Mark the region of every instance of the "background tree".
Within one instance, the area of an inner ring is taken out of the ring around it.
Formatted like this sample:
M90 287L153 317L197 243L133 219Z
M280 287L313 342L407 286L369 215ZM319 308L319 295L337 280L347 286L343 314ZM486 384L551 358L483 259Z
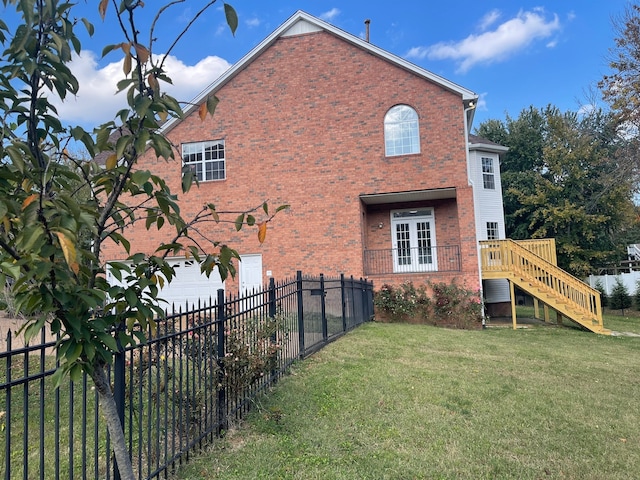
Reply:
M625 244L619 240L638 222L633 200L635 181L633 175L628 175L618 165L619 152L627 143L617 134L614 116L595 110L579 116L576 112L561 112L552 105L540 110L533 107L522 111L517 120L509 117L503 122L492 120L479 126L476 133L510 148L501 164L507 236L516 239L552 237L556 239L559 266L578 276L588 275L595 266L621 257Z
M610 51L610 65L612 73L603 77L599 84L605 100L609 102L612 110L616 115L620 126L629 134L637 137L640 124L640 84L638 80L640 76L640 4L636 2L630 2L624 11L613 23L613 27L616 34L615 45Z
M56 352L60 367L55 374L58 382L66 375L77 381L83 372L90 376L97 390L122 478L134 478L106 371L119 347L143 341L148 327L153 331L155 318L163 313L158 304L162 283L173 278L175 273L165 258L179 253L191 255L208 275L217 267L223 279L234 272L234 259L239 259L237 252L213 239L193 238L198 222L225 220L213 204L206 205L193 219L181 217L177 195L170 191L163 178L137 168L137 159L146 152L168 160L175 158L174 148L158 128L169 117L182 116L180 104L162 91L161 83L169 80L163 68L164 57L153 57L153 45L160 36L153 29L159 16L181 1L173 1L160 7L145 45L136 22L136 12L145 5L141 0L101 0L96 3L103 20L110 4L122 30L122 38L105 48L103 54L116 53L123 56L123 79L116 88L126 91L128 107L114 114L116 120L103 124L90 133L79 127L64 126L48 98L57 94L63 101L81 88L69 67L72 51L79 53L82 47L74 29L82 23L91 35L95 29L87 20L75 20L73 4L52 0L2 0L4 6L13 5L22 20L13 31L0 19L0 41L4 48L0 59L0 283L10 284L17 308L28 318L23 331L27 342L46 327L57 337ZM151 254L136 251L126 238L126 227L142 221L148 229L172 228L174 238ZM105 242L120 243L130 255L127 263L110 263L111 270L124 286L110 286L105 279L105 266L99 259ZM239 229L244 224L256 225L261 243L274 213L264 204L230 219ZM83 144L91 159L101 153L105 158L104 166L73 155L66 147L73 141ZM225 19L233 32L237 26L237 15L231 6L224 4ZM200 106L200 118L212 114L218 99L211 97ZM185 170L182 186L185 192L191 188L193 177ZM193 18L197 18L216 1L206 1Z
M620 310L624 316L624 309L628 309L632 304L632 300L627 287L623 284L619 278L617 277L609 299L609 305L612 310Z
M601 281L602 280L597 280L597 281L594 287L600 294L601 300L601 305L603 308L608 306L608 296L604 287Z
M640 311L640 281L637 281L635 287L634 299L635 309Z

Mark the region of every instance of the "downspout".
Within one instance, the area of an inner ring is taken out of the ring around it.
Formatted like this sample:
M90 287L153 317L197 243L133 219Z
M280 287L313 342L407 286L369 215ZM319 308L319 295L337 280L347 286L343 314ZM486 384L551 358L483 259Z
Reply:
M467 169L467 180L472 189L472 194L474 210L474 230L476 238L476 245L478 268L479 293L481 305L482 323L482 327L485 328L486 324L484 298L482 286L482 269L480 248L477 229L478 225L476 207L476 194L475 185L471 175L471 168L469 148L469 130L470 126L468 120L468 112L475 109L477 98L476 98L469 101L468 106L464 110L463 116L464 123L465 149Z

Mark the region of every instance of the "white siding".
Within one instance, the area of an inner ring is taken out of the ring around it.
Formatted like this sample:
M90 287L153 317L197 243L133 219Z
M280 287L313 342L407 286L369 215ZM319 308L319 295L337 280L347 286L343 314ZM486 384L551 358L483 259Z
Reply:
M470 161L470 176L473 183L475 218L477 240L487 240L487 222L496 222L498 226L498 239L506 239L502 190L500 173L499 154L472 149L469 153ZM510 302L510 297L508 280L487 280L483 282L483 291L486 303ZM482 157L493 159L495 189L485 189L483 180L482 163Z

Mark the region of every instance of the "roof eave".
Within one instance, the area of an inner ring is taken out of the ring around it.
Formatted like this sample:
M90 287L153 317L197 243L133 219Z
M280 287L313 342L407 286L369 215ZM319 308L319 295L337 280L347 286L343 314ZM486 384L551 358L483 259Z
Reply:
M469 150L479 150L492 152L497 153L506 153L510 148L503 146L494 144L478 143L469 143Z

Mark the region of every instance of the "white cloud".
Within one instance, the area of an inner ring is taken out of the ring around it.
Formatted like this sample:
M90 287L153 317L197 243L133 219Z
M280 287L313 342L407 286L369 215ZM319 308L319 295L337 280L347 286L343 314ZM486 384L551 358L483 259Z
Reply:
M496 22L500 18L501 14L499 10L495 9L486 14L479 22L479 26L480 30L484 31Z
M480 94L479 95L477 103L476 110L481 111L488 111L487 101L486 98L488 94L489 93L485 92Z
M69 95L63 103L57 96L51 98L63 123L80 124L87 128L113 119L118 110L126 107L125 92L116 95L118 81L124 78L122 61L111 63L103 67L99 67L96 58L96 54L90 51L82 51L80 56L75 56L69 66L79 82L79 92L75 98ZM186 65L175 57L169 56L164 64L167 75L172 79L173 85L161 82L161 89L181 101L191 100L230 67L229 63L220 57L212 56L205 57L193 66Z
M551 19L547 19L545 13L539 8L532 11L520 11L517 16L498 25L495 29L478 34L473 34L458 42L440 42L431 46L421 46L410 49L406 55L409 58L439 60L451 59L457 62L459 72L465 72L477 64L487 64L504 60L525 48L537 40L547 39L560 29L560 22L558 16L554 14ZM480 25L488 25L487 21L496 21L496 13L490 12ZM550 40L546 46L553 47L556 43Z
M334 7L330 10L321 14L320 14L319 18L326 21L331 21L341 13L339 9Z
M261 23L260 19L255 17L246 20L245 23L249 28L258 27Z

